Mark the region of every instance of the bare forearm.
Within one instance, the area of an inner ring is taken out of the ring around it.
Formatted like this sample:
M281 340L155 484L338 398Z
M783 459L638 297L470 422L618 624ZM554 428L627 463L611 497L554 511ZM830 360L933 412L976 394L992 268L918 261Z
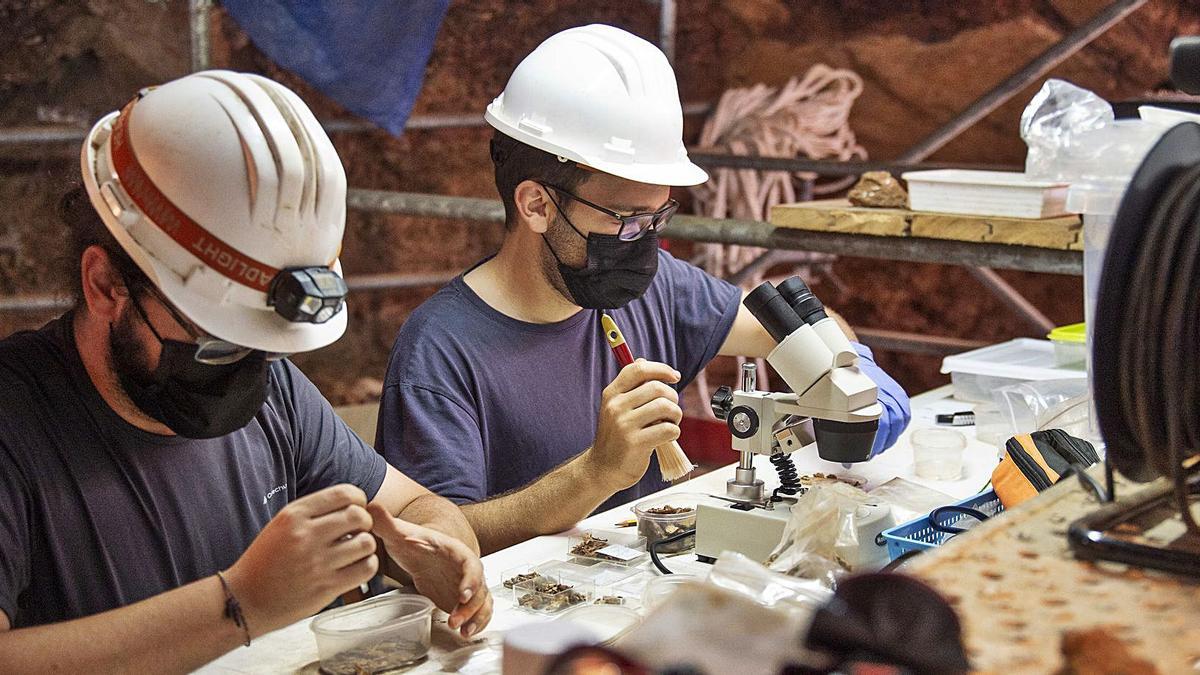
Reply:
M0 672L85 672L98 673L121 672L188 672L239 646L245 640L242 630L224 616L224 594L218 579L213 576L128 606L77 620L0 632ZM259 635L277 626L251 626L252 635Z
M588 460L588 454L584 453L557 468L528 486L487 501L463 506L463 512L478 536L483 554L488 554L538 536L558 533L570 528L585 518L614 493Z
M477 555L480 551L480 545L475 532L461 509L443 497L430 493L417 498L408 504L397 516L409 522L436 530L460 540L473 550Z

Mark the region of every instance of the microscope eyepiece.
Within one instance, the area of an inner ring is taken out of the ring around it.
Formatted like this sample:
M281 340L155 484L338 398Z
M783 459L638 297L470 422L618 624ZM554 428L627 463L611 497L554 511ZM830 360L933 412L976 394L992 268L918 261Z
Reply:
M796 314L807 324L812 325L828 317L823 304L799 276L794 276L782 282L777 287L778 291L788 303Z
M777 343L781 342L804 324L799 317L779 291L768 282L764 282L747 295L744 304Z

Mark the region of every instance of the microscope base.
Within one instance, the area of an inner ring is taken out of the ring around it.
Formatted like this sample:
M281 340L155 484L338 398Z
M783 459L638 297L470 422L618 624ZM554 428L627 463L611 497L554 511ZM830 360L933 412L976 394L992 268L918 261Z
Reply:
M774 505L774 509L752 508L745 510L741 505L729 504L718 506L699 504L697 508L696 553L702 559L716 560L724 551L737 551L758 562L764 562L778 545L783 537L785 527L791 515L791 504L785 501ZM893 518L890 507L884 504L872 504L860 507L856 524L857 529L858 549L840 552L839 557L854 571L868 571L880 569L889 561L886 544L879 536L882 531L897 524Z
M696 554L700 556L715 559L724 551L737 551L758 562L765 561L781 540L785 526L790 516L790 504L780 503L770 510L755 507L744 511L740 505L728 504L717 506L699 503L697 510Z

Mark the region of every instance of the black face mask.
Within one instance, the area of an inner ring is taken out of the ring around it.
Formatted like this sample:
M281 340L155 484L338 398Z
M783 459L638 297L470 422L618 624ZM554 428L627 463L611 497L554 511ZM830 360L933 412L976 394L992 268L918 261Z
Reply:
M621 241L616 234L591 233L585 237L560 210L563 220L587 242L587 260L584 268L578 269L565 265L546 239L546 244L557 263L557 268L574 302L580 307L592 309L616 309L643 295L655 276L658 265L658 237L656 232L647 232L642 238L632 241Z
M207 365L195 361L196 344L163 339L151 328L162 347L158 367L149 373L135 356L140 350L129 322L122 321L122 325L109 329L114 366L121 387L138 408L182 437L194 439L216 438L245 427L260 409L266 398L269 365L264 353L255 351L237 362L226 365Z

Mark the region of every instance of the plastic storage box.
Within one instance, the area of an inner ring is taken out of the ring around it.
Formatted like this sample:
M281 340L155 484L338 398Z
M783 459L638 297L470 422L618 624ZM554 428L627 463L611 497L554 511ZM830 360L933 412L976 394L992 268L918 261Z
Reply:
M1056 365L1061 366L1077 366L1085 363L1087 356L1087 340L1086 323L1078 323L1056 328L1048 334L1048 338L1053 342Z
M426 597L412 595L386 595L322 613L312 620L310 627L316 638L321 672L333 675L391 671L419 661L426 656L431 644L431 617L434 606Z
M1086 378L1087 374L1082 364L1072 367L1061 367L1056 365L1054 347L1050 341L1027 338L1019 338L1010 341L947 357L943 361L941 372L950 375L954 390L954 396L957 400L985 403L992 401L992 392L998 388L1023 382L1059 379Z
M1029 180L1023 173L946 169L941 170L905 172L902 176L908 183L911 210L956 214L1037 219L1066 215L1067 182Z
M513 602L517 607L541 614L554 614L569 608L590 604L594 596L594 586L590 583L566 576L559 572L539 572L536 577L513 585Z

